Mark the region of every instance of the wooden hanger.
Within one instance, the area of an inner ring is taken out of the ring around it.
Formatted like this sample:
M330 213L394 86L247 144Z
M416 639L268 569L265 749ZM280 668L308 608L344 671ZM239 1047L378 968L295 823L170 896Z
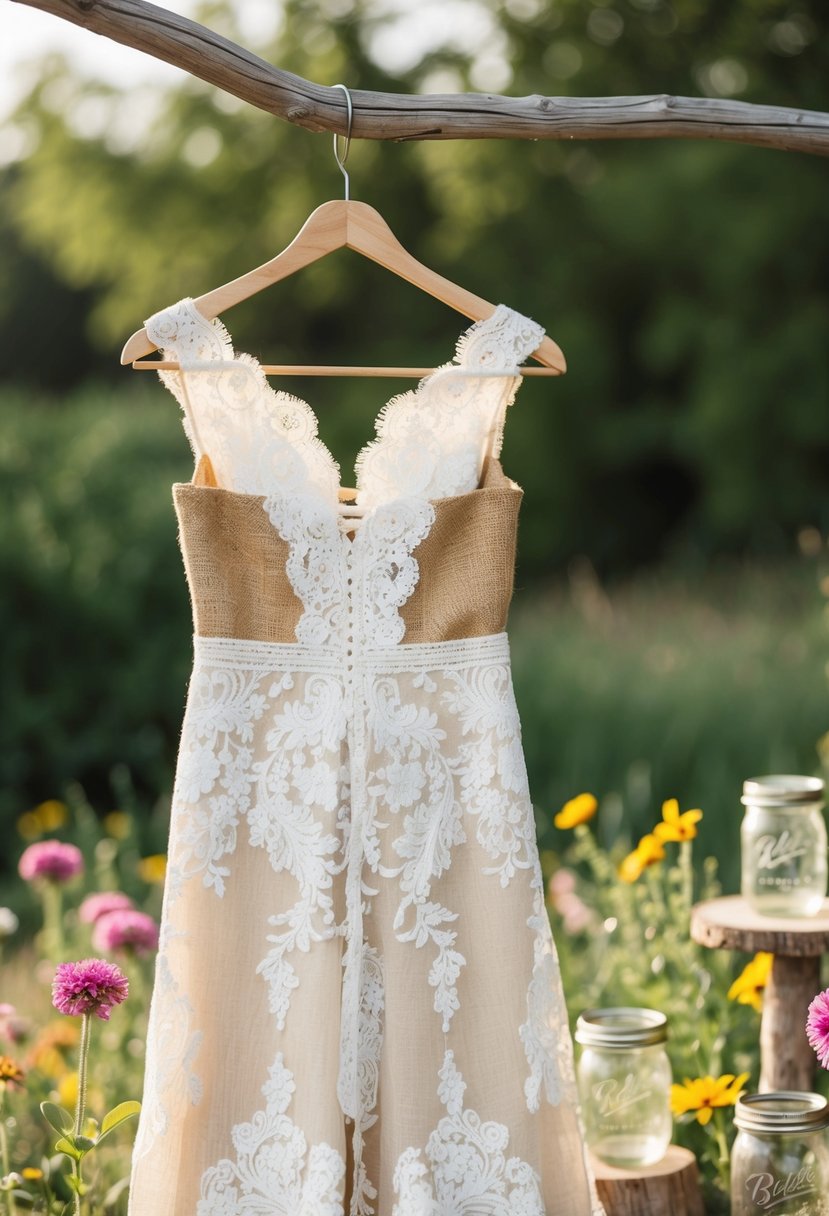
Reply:
M350 94L342 85L348 102L349 132L343 157L339 154L336 134L334 138L335 158L345 178L345 199L325 202L311 214L293 241L273 259L237 278L195 299L194 304L209 321L233 306L338 249L349 247L475 321L489 317L496 310L494 305L435 272L416 259L402 246L378 211L369 204L349 200L349 177L345 167L349 147L352 112ZM306 375L421 376L433 369L426 368L329 367L309 365L291 366L264 365L262 370L267 373ZM121 364L132 364L136 370L175 370L179 364L157 360L135 362L157 348L143 328L130 337L122 350ZM522 369L522 374L557 375L566 371L566 361L558 345L546 336L532 356L542 367Z

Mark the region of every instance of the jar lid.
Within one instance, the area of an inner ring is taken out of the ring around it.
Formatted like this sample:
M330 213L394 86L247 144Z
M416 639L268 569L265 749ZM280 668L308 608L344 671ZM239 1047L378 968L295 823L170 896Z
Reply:
M764 806L809 804L822 801L824 797L824 782L822 778L796 775L770 775L744 781L741 802L745 805L755 805Z
M652 1045L664 1042L667 1038L667 1017L662 1013L653 1009L630 1007L613 1007L601 1009L588 1009L579 1016L575 1032L575 1040L583 1045L615 1049L622 1049Z
M737 1127L745 1131L784 1134L814 1132L829 1126L829 1104L821 1095L809 1092L789 1091L779 1091L742 1095L736 1101L734 1121Z

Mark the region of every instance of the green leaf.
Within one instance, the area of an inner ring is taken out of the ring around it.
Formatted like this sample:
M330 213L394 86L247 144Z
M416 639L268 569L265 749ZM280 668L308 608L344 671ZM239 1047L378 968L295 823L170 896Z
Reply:
M76 1174L67 1175L66 1180L72 1190L77 1192L81 1196L85 1195L89 1189L89 1185L81 1179Z
M74 1137L70 1138L62 1137L57 1142L55 1146L56 1150L78 1160L82 1157L83 1153L79 1151L74 1142Z
M96 1145L97 1141L87 1136L80 1135L73 1138L74 1142L81 1154L88 1152Z
M101 1130L98 1140L98 1144L107 1135L125 1121L139 1113L141 1108L140 1101L130 1100L119 1104L105 1115L101 1124Z
M61 1106L49 1101L42 1101L40 1105L41 1112L51 1127L61 1135L70 1131L74 1125L74 1119L71 1113Z

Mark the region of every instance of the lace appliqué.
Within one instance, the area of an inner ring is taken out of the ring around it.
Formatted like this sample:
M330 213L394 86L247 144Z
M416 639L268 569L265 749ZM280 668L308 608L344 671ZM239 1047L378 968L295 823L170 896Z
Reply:
M416 588L420 568L412 553L428 534L436 514L430 502L408 499L382 504L367 517L351 542L343 533L335 515L324 501L307 494L291 496L272 494L263 504L276 530L289 547L286 569L293 590L303 605L303 613L294 630L299 643L307 646L344 648L351 646L358 651L398 644L406 633L399 611Z
M293 1074L284 1066L281 1051L269 1071L269 1078L262 1088L266 1108L257 1112L251 1121L234 1126L231 1134L237 1160L224 1159L206 1170L202 1177L196 1216L343 1216L342 1191L346 1165L340 1153L324 1141L309 1147L304 1134L287 1113L295 1087Z
M424 1149L409 1147L401 1154L395 1166L393 1184L397 1199L391 1216L454 1216L461 1213L485 1213L489 1216L545 1216L539 1176L530 1164L516 1156L506 1157L510 1134L506 1126L495 1121L483 1121L476 1111L462 1107L466 1085L454 1062L454 1053L447 1049L439 1074L438 1095L447 1112L430 1135Z
M317 420L309 405L294 395L272 389L258 361L248 354L235 355L229 333L219 320L207 321L188 297L146 321L147 333L168 359L179 361L182 370L157 373L182 406L184 427L196 460L208 453L220 486L242 493L264 495L278 488L281 493L313 492L336 504L339 468L325 445L317 437Z
M519 365L540 343L545 333L539 325L500 304L491 316L469 328L457 342L456 361L437 368L415 388L390 400L376 421L376 439L363 448L357 459L357 504L365 510L395 497L416 497L433 500L470 491L477 486L483 457L488 453L497 457L501 451L504 416L520 384Z

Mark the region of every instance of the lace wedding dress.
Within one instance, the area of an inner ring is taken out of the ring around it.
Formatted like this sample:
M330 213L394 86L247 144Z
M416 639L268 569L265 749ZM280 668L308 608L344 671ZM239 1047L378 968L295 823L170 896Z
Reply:
M462 335L455 358L385 407L357 464L356 501L349 501L308 404L271 388L254 358L234 353L227 331L185 299L146 322L151 339L183 370L158 373L180 403L197 466L193 481L173 487L195 624L194 655L174 789L161 935L149 1020L144 1094L132 1165L129 1216L584 1216L599 1211L585 1160L574 1087L571 1044L544 894L504 629L512 585L520 491L498 464L504 415L520 381L517 366L541 342L541 327L503 306Z

